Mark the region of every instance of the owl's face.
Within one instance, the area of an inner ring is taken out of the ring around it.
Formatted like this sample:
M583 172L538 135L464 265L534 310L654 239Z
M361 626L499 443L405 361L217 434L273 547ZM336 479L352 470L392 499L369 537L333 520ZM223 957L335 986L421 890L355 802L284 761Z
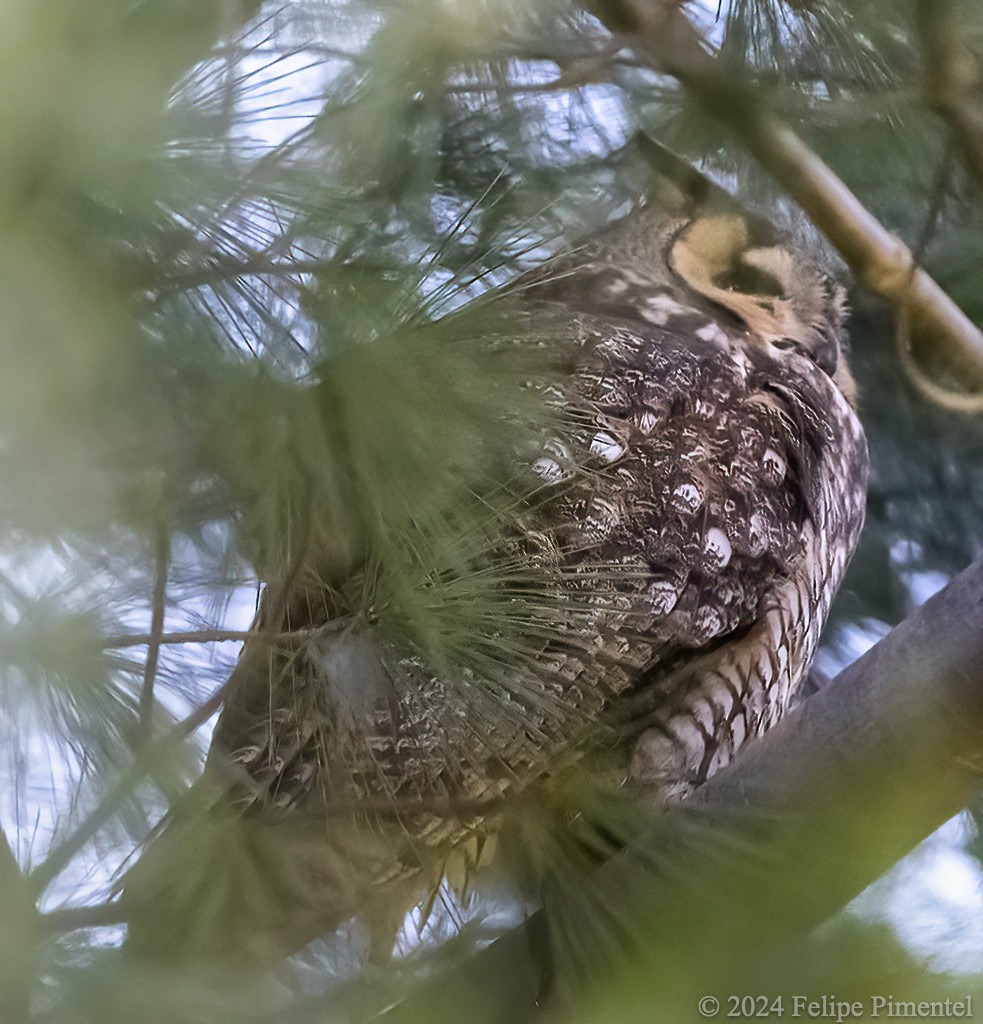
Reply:
M825 272L775 237L769 226L760 224L744 214L728 213L698 215L686 223L673 239L668 255L668 264L685 285L707 300L729 312L748 328L748 344L778 363L807 358L832 379L851 404L855 405L856 389L844 357L846 308L845 290Z
M641 321L674 331L681 337L715 324L758 362L771 367L778 376L815 375L816 367L829 377L852 407L856 405L856 388L846 362L846 305L844 289L826 272L802 253L801 246L782 237L769 223L745 211L735 199L687 165L681 169L673 156L671 177L657 174L644 206L611 226L601 235L555 259L545 267L518 280L519 292L586 313Z

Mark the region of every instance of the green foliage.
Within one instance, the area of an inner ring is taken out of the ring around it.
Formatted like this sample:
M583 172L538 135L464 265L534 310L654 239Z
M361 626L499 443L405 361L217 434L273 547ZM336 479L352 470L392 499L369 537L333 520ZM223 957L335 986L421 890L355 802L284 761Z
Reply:
M475 563L528 510L535 487L527 468L558 414L544 396L562 375L543 355L550 324L517 326L480 297L605 220L644 191L645 163L631 140L640 128L672 146L798 232L803 219L748 161L727 128L696 112L671 80L643 66L574 4L507 0L297 0L282 7L182 1L34 5L17 0L0 35L0 454L0 704L4 745L0 823L23 867L36 866L102 811L101 825L56 876L41 906L97 904L111 893L111 875L192 776L205 742L192 715L226 678L235 650L217 642L164 645L149 735L169 742L148 748L140 713L150 616L157 536L170 537L165 632L246 628L228 612L249 585L282 581L304 561L347 612L378 617L394 634L411 639L436 665L470 669L493 702L495 674L519 656L518 641L577 613L568 581L509 554L477 573ZM738 81L754 81L882 220L906 240L971 316L983 320L979 283L980 204L939 122L923 104L911 3L734 0L718 19L708 6L695 11ZM840 606L840 625L898 621L910 605L913 573L952 573L982 549L983 445L979 424L925 406L899 372L886 313L859 299L854 355L875 465L868 533ZM48 1021L312 1020L324 1003L305 997L302 968L291 991L223 994L195 979L151 975L115 955L118 932L97 928L50 935L36 946L20 878L1 876L0 896L14 908L0 931L0 962L21 940L31 951L18 972L0 971L10 1014L23 1012L25 989ZM576 808L561 790L513 826L539 891L553 890L580 947L564 950L573 967L590 957L595 906L573 899L589 867L630 830L635 809L581 788ZM933 993L945 987L880 932L848 919L760 970L760 991ZM631 1020L645 1005L644 977L628 965L589 1019ZM403 966L410 980L436 962L419 952ZM201 856L225 864L226 831ZM327 946L313 988L339 966Z

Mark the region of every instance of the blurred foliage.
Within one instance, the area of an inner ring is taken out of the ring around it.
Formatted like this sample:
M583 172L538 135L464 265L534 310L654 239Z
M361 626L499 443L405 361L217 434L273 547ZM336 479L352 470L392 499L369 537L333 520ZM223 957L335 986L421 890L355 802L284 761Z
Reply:
M326 580L369 551L364 600L394 603L417 641L458 660L501 610L481 581L467 582L468 539L499 527L509 499L489 500L507 453L541 435L549 414L528 382L544 374L533 344L491 361L467 340L505 332L492 311L453 315L486 292L622 211L644 191L646 170L633 139L643 130L671 146L818 249L822 243L721 125L696 112L671 80L642 65L577 6L556 0L297 0L279 5L177 1L32 4L9 3L0 42L0 485L1 823L23 870L68 850L40 905L95 905L107 897L112 874L195 772L207 739L187 718L226 678L236 648L218 641L164 646L157 672L153 736L177 728L164 760L144 757L140 713L157 535L170 536L164 631L245 630L257 581L282 578L300 551L316 550ZM912 4L880 0L735 0L692 10L737 79L752 79L882 220L906 240L970 316L982 322L980 197L952 154L944 126L924 107ZM857 295L853 355L874 462L868 529L836 611L836 629L899 622L916 598L983 550L983 423L927 406L902 377L888 314ZM33 895L5 860L1 865L0 1016L14 1022L29 1003L48 1021L322 1020L324 979L347 978L324 944L286 980L230 996L191 979L151 975L117 956L118 928L65 931L34 945ZM883 928L842 917L798 948L762 964L759 979L733 979L733 991L941 998L975 985L929 974ZM656 1012L647 1004L644 976L629 969L589 1019L697 1019L692 1005ZM560 855L547 844L549 813L530 814L540 861L573 890L584 867L570 864L602 836ZM976 46L983 32L983 8L964 3L965 38ZM335 1012L358 1017L365 996L340 987ZM420 949L402 967L431 971L437 952ZM469 951L489 937L473 924L461 933ZM96 813L91 842L71 844Z

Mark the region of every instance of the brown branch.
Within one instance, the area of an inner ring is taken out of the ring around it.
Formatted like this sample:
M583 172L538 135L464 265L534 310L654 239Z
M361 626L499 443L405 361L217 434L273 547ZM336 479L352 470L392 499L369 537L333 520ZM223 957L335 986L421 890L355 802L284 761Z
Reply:
M980 71L976 58L964 41L960 30L959 5L955 0L919 0L917 7L917 23L924 60L924 93L929 106L947 123L965 165L978 188L983 188L983 111L971 93L980 86Z
M153 737L154 686L159 658L166 608L166 593L170 554L170 533L162 522L157 525L155 540L155 574L152 600L151 627L148 640L143 682L139 700L139 726L144 742L149 742Z
M966 315L925 271L914 266L912 254L902 241L886 229L822 160L779 118L762 95L722 70L704 47L701 36L684 15L678 0L595 0L594 10L612 31L620 33L657 68L676 77L702 108L734 131L744 145L829 239L863 284L898 310L907 309L913 336L922 347L930 338L955 375L975 389L983 389L983 335Z
M979 560L764 737L748 747L730 768L711 779L687 804L668 811L638 841L598 870L595 899L615 915L623 933L642 937L620 961L637 993L644 978L646 1019L691 1019L699 994L713 991L714 979L749 977L751 968L801 938L836 911L969 802L978 791L983 760L983 563ZM543 976L530 955L549 926L541 912L463 966L432 979L381 1018L389 1023L425 1019L434 1024L468 1017L467 997L484 1009L483 1020L519 1022L539 1019ZM625 979L621 975L610 988L600 988L594 1014L582 1011L576 1019L604 1019L605 1002ZM513 979L505 993L501 978Z
M238 630L207 629L203 630L178 631L157 636L157 642L162 645L203 644L218 642L243 642L253 636L254 632ZM116 634L106 637L102 642L103 647L109 649L145 646L152 642L153 636L149 633L135 633L131 634Z
M269 642L276 642L307 639L324 630L326 626L277 631L207 629L199 630L177 631L170 633L162 633L157 640L162 645L203 644L225 642L245 642L261 635ZM103 648L110 649L145 646L152 642L153 636L149 633L112 634L102 641Z

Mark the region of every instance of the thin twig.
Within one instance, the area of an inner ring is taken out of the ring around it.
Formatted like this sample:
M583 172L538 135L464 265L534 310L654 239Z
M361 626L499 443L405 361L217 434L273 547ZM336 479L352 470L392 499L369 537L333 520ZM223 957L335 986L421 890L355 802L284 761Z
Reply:
M925 400L949 411L968 415L983 414L983 394L955 392L942 387L929 378L919 365L912 350L910 313L907 305L902 305L897 314L895 337L899 361L906 379Z
M227 642L245 642L257 636L257 630L247 630L205 629L201 630L178 631L161 635L157 641L162 645L205 644ZM152 635L147 633L127 633L108 636L102 642L103 649L113 649L146 646L152 641ZM310 627L300 629L277 631L265 631L263 635L269 640L276 642L307 639L326 627Z
M253 635L250 631L235 630L207 629L205 630L179 631L160 635L156 640L161 645L202 644L218 642L243 642ZM148 645L152 640L152 633L134 633L132 634L117 634L106 637L101 645L107 649L135 647Z
M277 260L265 253L258 253L244 259L208 254L203 259L204 265L198 268L168 275L153 267L141 268L138 276L131 272L127 280L135 287L143 287L164 294L217 284L242 278L259 276L292 279L319 273L331 267L332 261L328 259L298 260L284 259Z
M144 743L151 742L153 732L154 689L164 625L166 606L166 593L170 556L170 532L162 521L157 524L155 531L155 575L152 602L151 627L147 647L143 681L139 701L139 727Z
M947 410L968 415L983 413L983 394L956 392L940 386L930 379L918 364L912 350L911 331L911 314L907 303L903 303L897 314L896 323L896 342L899 360L906 379L924 399ZM930 206L914 249L913 267L921 262L932 238L939 219L951 178L952 162L948 154L939 171Z
M953 166L951 147L947 147L942 161L936 173L928 208L913 248L913 263L920 266L924 261L927 252L935 238L952 184Z

